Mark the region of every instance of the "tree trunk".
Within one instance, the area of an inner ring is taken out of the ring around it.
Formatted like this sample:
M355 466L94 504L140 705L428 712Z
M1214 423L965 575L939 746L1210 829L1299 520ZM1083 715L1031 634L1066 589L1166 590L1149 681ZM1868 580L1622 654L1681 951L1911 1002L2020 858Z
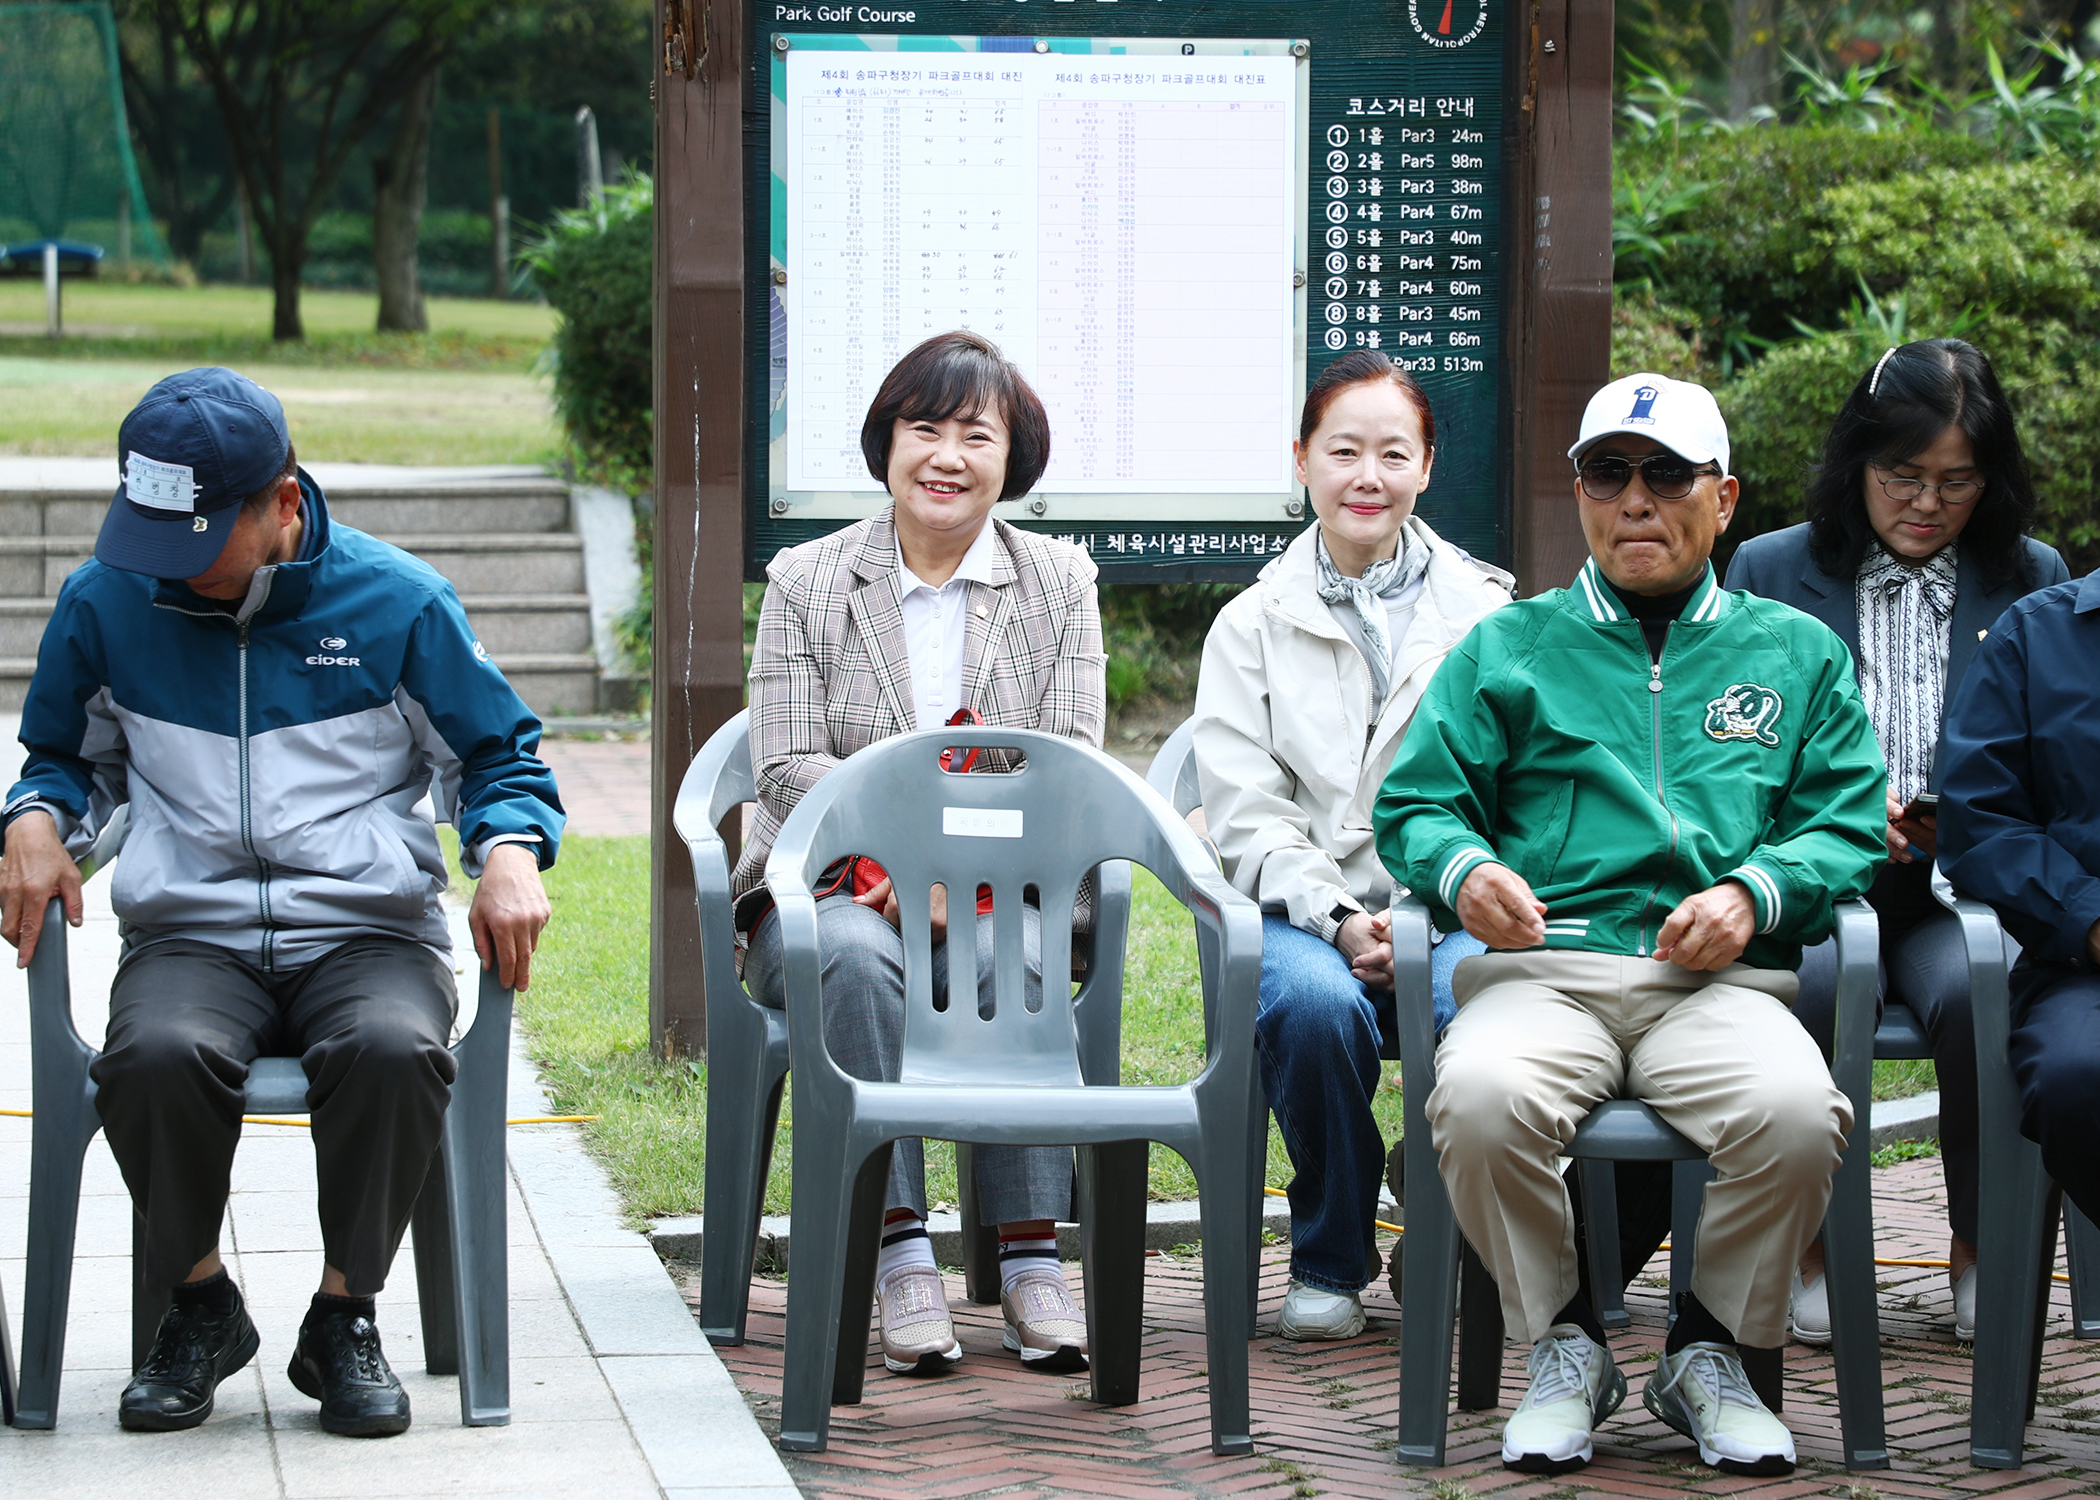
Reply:
M286 228L270 236L271 272L274 297L273 338L278 341L302 341L304 336L300 304L301 278L307 249L304 228L294 229Z
M388 148L374 157L374 257L379 296L378 331L422 332L428 325L417 265L420 220L425 208L430 144L438 71L434 68L415 81L404 96Z
M1739 122L1756 106L1773 104L1780 52L1780 0L1733 0L1728 89L1728 117Z

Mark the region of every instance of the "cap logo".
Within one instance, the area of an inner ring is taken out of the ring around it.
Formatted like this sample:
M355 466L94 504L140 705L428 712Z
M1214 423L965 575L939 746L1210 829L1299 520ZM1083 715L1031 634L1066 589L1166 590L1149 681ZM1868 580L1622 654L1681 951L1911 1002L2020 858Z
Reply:
M192 522L193 532L202 533L209 531L209 521L205 516L195 515Z
M1652 408L1660 393L1656 386L1642 385L1634 390L1635 400L1632 408L1624 419L1624 423L1636 423L1644 425L1654 425L1656 420Z
M135 504L153 509L190 514L195 512L196 483L194 469L188 466L158 461L134 451L127 455L126 480L126 496Z

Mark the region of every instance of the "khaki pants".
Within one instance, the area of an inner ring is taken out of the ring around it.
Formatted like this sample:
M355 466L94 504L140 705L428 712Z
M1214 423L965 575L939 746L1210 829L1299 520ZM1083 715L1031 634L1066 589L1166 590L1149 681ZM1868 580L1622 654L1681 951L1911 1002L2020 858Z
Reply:
M1818 1232L1852 1118L1848 1099L1833 1084L1817 1046L1788 1010L1798 986L1794 974L1735 965L1716 973L1698 973L1656 960L1558 950L1470 957L1453 978L1458 1011L1438 1050L1438 1082L1425 1108L1458 1224L1497 1282L1507 1326L1535 1343L1578 1289L1573 1217L1557 1158L1591 1108L1615 1096L1642 1100L1709 1156L1717 1175L1706 1191L1690 1287L1701 1303L1746 1346L1775 1347L1785 1342L1791 1267Z

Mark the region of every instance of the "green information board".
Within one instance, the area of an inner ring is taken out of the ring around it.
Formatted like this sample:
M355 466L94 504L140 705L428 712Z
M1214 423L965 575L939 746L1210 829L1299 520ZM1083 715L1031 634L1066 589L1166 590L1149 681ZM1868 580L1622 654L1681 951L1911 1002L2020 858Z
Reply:
M1437 467L1419 510L1443 535L1480 556L1508 560L1505 219L1507 77L1503 9L1484 0L941 0L912 6L753 5L746 118L746 576L757 579L776 551L875 512L887 500L858 454L859 425L884 373L924 336L966 326L999 342L1041 393L1052 417L1052 465L1034 493L1000 505L1002 519L1087 546L1108 581L1245 580L1309 521L1288 452L1306 383L1345 351L1379 348L1414 372L1430 394L1437 421Z

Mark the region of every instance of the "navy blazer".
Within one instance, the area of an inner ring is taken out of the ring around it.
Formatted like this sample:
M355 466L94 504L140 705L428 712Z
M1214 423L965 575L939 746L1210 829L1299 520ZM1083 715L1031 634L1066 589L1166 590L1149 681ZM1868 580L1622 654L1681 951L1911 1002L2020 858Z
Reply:
M1859 648L1856 578L1830 575L1815 562L1809 550L1809 526L1804 523L1745 541L1732 558L1724 586L1785 603L1813 616L1837 633L1856 660ZM1982 639L2002 613L2025 594L2068 580L2070 574L2058 551L2044 543L2026 537L2030 577L1988 578L1971 548L1958 553L1956 607L1950 625L1949 654L1943 704L1950 706ZM1944 715L1929 783L1936 788L1948 759Z
M2089 968L2085 936L2100 917L2100 796L2094 788L2093 769L2100 761L2100 693L2095 690L2094 664L2100 661L2100 573L2028 595L1996 622L1961 695L1950 704L1939 840L1941 864L1956 887L1991 904L2031 961Z

